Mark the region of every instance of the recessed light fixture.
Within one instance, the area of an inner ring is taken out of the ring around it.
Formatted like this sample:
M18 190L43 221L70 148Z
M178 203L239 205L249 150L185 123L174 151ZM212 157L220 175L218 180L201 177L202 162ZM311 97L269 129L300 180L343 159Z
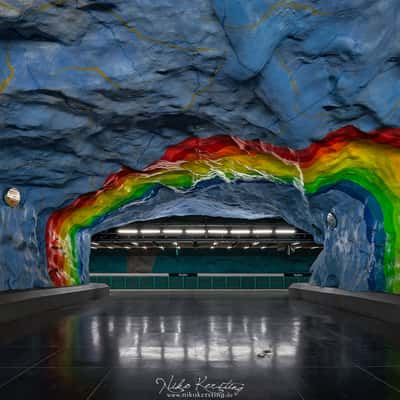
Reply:
M10 188L5 192L5 193L3 198L5 203L9 206L13 208L17 207L19 204L21 200L21 195L19 191L19 190L14 187Z
M260 244L260 242L258 241L256 241L251 244L254 246L256 246Z
M211 245L210 249L214 249L216 247L212 246Z
M217 235L224 235L228 233L228 230L226 229L209 229L207 230L208 234Z
M326 217L326 220L329 228L333 229L336 228L337 224L337 220L336 216L333 212L329 212Z
M148 235L160 234L160 229L149 229L151 228L147 229L147 228L145 229L141 229L140 232L142 234L150 234Z
M295 234L296 232L296 230L294 229L285 229L281 228L283 229L276 229L275 232L277 234Z
M257 235L272 234L273 232L273 230L272 229L262 228L257 228L252 230L252 233Z
M195 235L204 234L206 233L206 230L204 229L186 229L185 232L187 234Z
M213 246L217 246L218 244L219 243L215 241L214 243L213 241Z
M243 249L245 249L245 250L249 249L249 246L244 246Z
M167 228L169 229L163 229L163 232L164 234L179 235L183 233L183 230L181 229L173 229Z
M261 246L261 250L267 249L266 248L266 246Z
M144 250L147 250L147 246L142 246L143 251Z
M132 247L128 246L124 246L125 249L130 249Z
M136 242L131 242L132 245L137 246L138 246L138 243Z
M165 247L163 246L159 246L159 250L160 248L163 252L165 249Z
M174 247L175 246L178 246L178 242L174 241L176 242L173 242Z
M247 235L251 233L250 229L231 229L230 232L231 234L236 235Z
M230 246L227 246L228 251L229 250L232 249L232 246L228 245Z
M138 229L125 228L121 228L117 230L117 233L122 234L136 234L138 233Z

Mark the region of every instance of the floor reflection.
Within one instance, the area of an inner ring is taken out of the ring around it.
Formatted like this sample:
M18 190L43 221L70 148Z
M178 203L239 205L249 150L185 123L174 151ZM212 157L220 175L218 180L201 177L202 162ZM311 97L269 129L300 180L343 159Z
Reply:
M344 325L336 324L333 319L324 315L305 316L294 312L279 315L279 307L276 311L267 307L265 313L259 310L255 314L246 312L246 307L237 307L229 310L229 305L219 310L213 310L212 305L207 304L206 310L200 301L193 306L193 312L185 308L178 313L174 304L160 304L153 316L151 307L140 307L132 313L135 304L133 300L124 304L125 310L119 310L124 316L114 312L114 308L91 315L67 318L59 330L63 335L57 346L66 349L53 359L53 365L65 365L66 360L70 359L72 363L77 360L82 364L134 367L151 361L153 368L158 363L160 367L169 363L220 363L249 367L256 365L283 367L351 367L356 362L366 362L372 365L385 365L389 358L398 360L398 353L392 349L387 348L384 341L380 343L363 336L354 341ZM269 350L267 356L261 359L256 355L265 350ZM72 354L66 355L69 350Z
M393 327L379 322L300 302L289 302L285 294L245 294L236 292L222 295L210 294L137 294L112 296L109 300L54 315L46 320L38 317L33 325L30 321L20 322L13 327L5 327L0 333L0 398L39 398L76 399L156 398L155 378L173 376L190 380L206 376L215 380L236 380L246 387L238 398L249 399L308 399L337 399L338 386L343 398L400 398L400 339ZM263 350L271 350L264 358L256 357Z
M279 359L284 362L293 364L296 360L302 323L297 319L293 319L284 327L270 323L267 317L250 318L246 316L230 316L212 315L204 317L199 316L198 321L189 320L182 315L164 316L119 317L109 316L101 317L96 315L81 322L81 326L77 329L83 336L87 334L89 338L78 338L87 344L87 349L81 349L98 355L97 360L107 360L110 356L110 350L115 346L118 351L114 362L123 365L130 365L136 361L157 360L162 363L170 361L186 361L226 362L233 363L238 361L257 362L257 353L266 349L272 350L267 360L273 363ZM72 321L67 329L77 330ZM84 328L87 323L90 329Z

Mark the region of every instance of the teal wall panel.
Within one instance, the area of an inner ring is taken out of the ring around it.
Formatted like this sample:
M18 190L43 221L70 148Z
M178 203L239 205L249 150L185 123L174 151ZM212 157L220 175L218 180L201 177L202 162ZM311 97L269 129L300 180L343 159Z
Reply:
M158 273L280 273L284 272L301 273L308 272L310 267L318 253L307 251L298 252L289 256L284 252L270 251L250 250L247 252L232 252L232 254L228 254L216 251L212 253L201 251L186 251L178 255L171 252L167 252L159 254L155 257L149 256L155 259L153 267L149 272ZM131 264L134 263L134 256L122 251L97 251L91 253L90 264L90 272L105 273L118 273L133 272L128 270L128 256ZM143 263L144 255L138 258L138 263Z
M90 281L105 283L109 285L111 289L134 289L138 290L145 289L149 290L154 289L285 289L293 283L300 282L307 282L309 277L294 277L272 276L239 276L237 277L227 276L131 276L92 276Z
M256 255L247 254L233 255L178 255L158 255L153 270L154 273L260 273L267 272L271 273L288 272L307 272L315 258L315 254L302 254L289 256L285 254L280 254L275 251L272 253L268 253Z
M106 276L107 273L129 273L128 264L133 262L134 255L121 251L98 251L91 256L91 273L103 273L105 276L92 276L90 281L108 284L113 289L263 289L283 289L296 282L307 282L309 277L295 276L169 276L154 276L146 273L134 276ZM225 274L240 273L244 274L249 273L307 273L317 254L303 251L290 256L285 253L279 253L275 251L258 251L259 254L245 253L237 251L227 254L220 252L213 253L197 251L177 255L172 252L149 256L155 260L152 273L211 273ZM143 264L145 256L140 256L137 261Z
M91 253L90 260L90 272L103 273L111 272L114 273L122 273L127 272L127 253L118 251L96 251Z

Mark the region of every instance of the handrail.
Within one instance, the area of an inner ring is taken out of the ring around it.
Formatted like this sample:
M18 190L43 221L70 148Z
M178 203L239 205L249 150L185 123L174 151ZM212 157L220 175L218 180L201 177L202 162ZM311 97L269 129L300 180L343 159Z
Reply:
M197 273L196 276L201 277L283 277L286 275L283 273L225 273L227 274L221 273ZM166 273L149 273L143 272L145 273L90 273L91 277L101 276L122 277L132 277L136 276L145 277L164 276L167 277L172 274ZM186 273L181 273L182 277Z

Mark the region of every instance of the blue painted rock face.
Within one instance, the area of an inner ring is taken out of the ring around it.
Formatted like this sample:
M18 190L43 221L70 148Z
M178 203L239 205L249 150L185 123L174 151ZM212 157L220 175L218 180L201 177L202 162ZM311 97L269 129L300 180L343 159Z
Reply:
M0 224L7 227L0 232L0 289L50 285L44 248L45 228L49 215L82 194L100 188L105 178L124 165L139 170L160 157L167 147L192 136L206 137L223 133L246 139L256 139L296 149L303 148L335 129L351 124L368 131L384 126L400 126L400 86L397 67L400 42L396 36L400 3L396 1L357 0L282 2L259 0L212 1L128 0L111 1L63 0L50 3L35 0L30 3L3 1L0 6L0 119L1 123L0 190L15 186L21 191L22 202L15 210L0 204ZM246 218L279 215L313 233L318 241L325 242L325 249L314 267L315 283L337 282L338 286L357 290L368 289L368 266L373 252L364 219L365 203L338 191L327 193L323 203L303 204L293 190L258 189L248 193L240 186L226 185L218 189L218 215L231 215L233 205L236 215ZM205 191L190 206L171 199L170 215L183 213L212 214L213 194ZM157 207L151 211L133 209L124 219L167 215L162 196ZM325 216L333 207L340 218L337 231L327 231ZM354 230L350 210L352 215L361 215L358 228ZM338 234L346 243L337 243Z

